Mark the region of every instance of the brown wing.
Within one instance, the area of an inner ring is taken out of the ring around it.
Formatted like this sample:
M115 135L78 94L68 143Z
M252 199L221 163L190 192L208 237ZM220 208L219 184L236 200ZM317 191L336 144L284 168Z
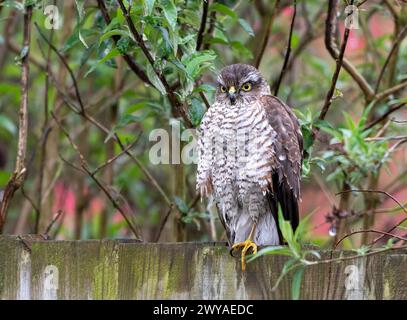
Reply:
M280 204L285 219L290 221L294 231L299 222L298 202L300 198L300 180L302 163L303 141L299 123L296 117L290 108L283 102L276 97L272 96L263 96L261 100L268 119L269 123L276 133L276 140L274 146L277 167L273 169L273 184L267 196L273 214L276 220L278 204Z

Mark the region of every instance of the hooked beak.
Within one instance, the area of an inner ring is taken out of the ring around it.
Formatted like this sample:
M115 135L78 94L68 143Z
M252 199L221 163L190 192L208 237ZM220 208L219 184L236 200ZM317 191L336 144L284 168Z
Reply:
M232 105L234 105L236 101L236 91L235 86L231 86L228 91L228 96Z

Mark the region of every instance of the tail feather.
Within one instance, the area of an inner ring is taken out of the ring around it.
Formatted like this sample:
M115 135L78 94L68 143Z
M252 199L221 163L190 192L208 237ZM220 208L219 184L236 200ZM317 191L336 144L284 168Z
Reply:
M278 206L280 204L284 219L290 221L294 233L297 228L299 223L299 214L298 201L292 189L288 185L285 181L280 182L278 176L274 174L273 179L273 187L267 195L268 200L271 212L276 222L279 236L280 240L280 244L283 244L283 238L280 229L278 225Z

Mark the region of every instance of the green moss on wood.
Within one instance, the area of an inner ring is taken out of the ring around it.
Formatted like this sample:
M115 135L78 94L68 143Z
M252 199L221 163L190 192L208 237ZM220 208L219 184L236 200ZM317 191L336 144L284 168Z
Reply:
M44 292L45 268L49 265L55 265L59 271L59 287L57 293L57 299L244 299L291 299L291 283L290 276L283 280L277 291L271 291L287 259L282 256L265 256L249 264L246 273L241 272L239 258L232 258L224 245L189 243L155 244L126 243L107 241L33 241L31 256L31 298L42 299ZM407 298L407 277L404 269L407 262L406 250L369 257L366 261L364 290L366 297L384 299ZM302 286L301 297L307 299L345 299L344 285L346 278L345 267L357 261L349 260L342 263L314 266L307 268ZM16 238L0 237L0 297L4 299L16 299L20 289L19 276L23 246ZM329 258L330 254L322 252L322 257Z

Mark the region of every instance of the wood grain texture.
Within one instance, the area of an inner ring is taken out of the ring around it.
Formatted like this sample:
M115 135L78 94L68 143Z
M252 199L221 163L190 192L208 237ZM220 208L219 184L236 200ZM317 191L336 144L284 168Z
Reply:
M239 260L230 256L227 247L221 243L186 243L144 244L123 240L59 241L47 241L31 240L25 243L16 237L0 237L0 299L291 299L291 275L285 277L276 290L272 291L287 258L282 256L266 256L249 263L245 273L241 273ZM301 299L407 299L407 250L401 250L335 263L306 267L301 287ZM340 252L321 251L322 258L338 257ZM349 275L352 271L356 277L352 289L349 289ZM347 256L352 253L341 252Z

